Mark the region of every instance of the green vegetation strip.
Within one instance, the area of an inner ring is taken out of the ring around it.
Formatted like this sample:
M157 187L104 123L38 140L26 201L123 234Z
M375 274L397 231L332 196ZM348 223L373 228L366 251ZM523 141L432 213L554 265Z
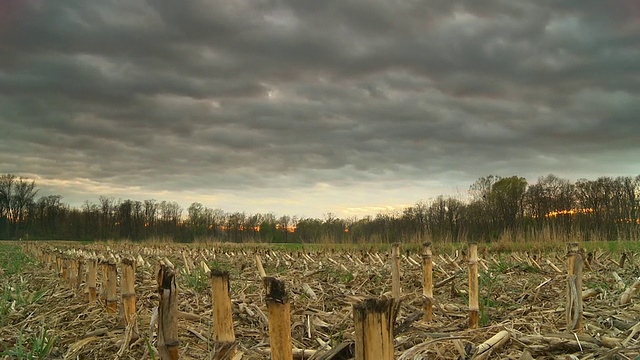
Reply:
M42 291L32 292L28 291L28 285L22 275L23 270L30 261L29 257L25 255L20 247L14 244L6 244L0 243L0 281L2 284L0 287L0 326L6 325L6 317L10 312L20 308L25 305L31 304L41 299L44 294Z
M24 269L26 265L30 262L30 258L22 251L21 247L13 243L0 243L0 270L0 277L9 277L21 273Z
M39 301L45 294L43 290L31 291L24 275L26 268L32 261L22 250L20 246L14 243L0 243L0 299L0 327L11 326L8 315L15 312L23 312L26 307ZM18 329L16 342L7 348L0 340L0 356L13 359L47 359L56 341L44 324L36 329Z

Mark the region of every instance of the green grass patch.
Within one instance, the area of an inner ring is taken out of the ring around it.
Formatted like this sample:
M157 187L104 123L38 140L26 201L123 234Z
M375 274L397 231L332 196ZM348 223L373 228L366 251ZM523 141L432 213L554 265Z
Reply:
M628 251L636 252L640 251L640 241L613 240L611 241L590 241L579 243L589 251L599 250L602 251L606 251L614 253L620 253Z
M216 269L217 270L223 271L227 271L231 274L234 272L233 267L229 261L212 260L207 263L208 267L212 270Z
M284 261L280 261L279 263L276 261L271 261L265 262L263 259L263 267L267 276L273 276L281 274L289 270L290 268Z
M0 270L1 268L0 275L5 277L9 277L21 273L27 264L31 262L31 260L22 250L20 246L10 243L6 244L0 243Z
M28 284L24 279L22 275L26 266L33 261L22 251L21 247L16 244L8 243L0 243L0 326L6 324L8 314L15 311L19 311L24 307L37 302L45 295L45 291L31 291Z
M180 274L183 281L182 282L185 286L197 292L204 292L209 288L210 284L209 275L200 267L194 267L189 274L185 269L181 269Z
M612 284L608 283L605 279L600 278L596 278L594 279L586 280L584 283L584 288L588 289L592 289L599 288L605 290L612 290L613 288Z
M351 272L341 269L335 268L329 267L331 268L327 268L327 277L328 275L327 281L330 283L342 283L342 284L351 282L354 278L354 276Z
M29 334L23 329L18 335L14 345L1 353L0 355L5 356L11 359L26 360L34 360L47 359L49 356L57 340L57 338L50 333L46 327L42 326L36 332Z

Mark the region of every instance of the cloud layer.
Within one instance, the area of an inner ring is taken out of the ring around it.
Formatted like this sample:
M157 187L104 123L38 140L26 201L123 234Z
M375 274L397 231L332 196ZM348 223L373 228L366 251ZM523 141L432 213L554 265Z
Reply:
M43 190L63 195L69 203L95 199L98 195L175 200L187 205L194 200L225 209L316 216L332 211L340 215L366 213L370 207L408 205L422 198L465 190L476 178L489 174L525 176L531 180L548 172L571 178L640 174L640 5L635 1L486 1L398 1L378 0L302 1L146 0L63 1L11 0L0 7L0 171L34 177Z

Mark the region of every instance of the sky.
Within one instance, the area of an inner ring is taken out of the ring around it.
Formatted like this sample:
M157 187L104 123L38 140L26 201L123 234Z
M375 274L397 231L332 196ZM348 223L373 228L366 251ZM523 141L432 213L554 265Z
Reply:
M551 173L569 179L640 175L640 1L467 0L178 0L1 0L0 5L0 171L34 179L42 195L61 194L64 202L78 207L86 200L97 202L100 195L123 199L176 201L186 209L193 202L228 211L319 217L329 213L342 217L363 216L405 207L441 195L466 197L469 186L483 175L522 176L533 184L538 177Z

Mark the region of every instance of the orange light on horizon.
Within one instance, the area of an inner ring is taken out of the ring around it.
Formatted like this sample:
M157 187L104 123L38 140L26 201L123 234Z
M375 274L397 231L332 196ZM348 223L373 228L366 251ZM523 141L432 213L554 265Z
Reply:
M585 214L594 212L594 208L578 208L576 209L555 210L543 215L548 218L551 217L556 217L560 215L568 215L572 216L578 214ZM635 223L640 224L640 218L636 219L630 218L623 218L621 219L614 219L614 222L619 223Z
M294 233L296 229L296 226L291 225L287 225L289 226L286 226L286 230L290 233ZM280 224L276 224L276 229L281 230L283 228Z
M622 219L618 219L614 220L615 222L620 223L635 223L640 224L640 218L636 219L630 218L626 218Z
M247 228L243 225L239 225L237 228L233 226L223 225L219 225L220 229L224 231L235 228L240 231L244 231L248 229ZM257 226L249 227L248 228L249 229L251 229L257 232L261 231L260 230L260 225L255 225ZM212 224L211 223L208 227L209 229L213 229L214 225Z
M555 210L545 214L545 217L555 217L561 215L571 215L580 214L593 213L595 209L591 208L579 208L575 209L571 209Z

